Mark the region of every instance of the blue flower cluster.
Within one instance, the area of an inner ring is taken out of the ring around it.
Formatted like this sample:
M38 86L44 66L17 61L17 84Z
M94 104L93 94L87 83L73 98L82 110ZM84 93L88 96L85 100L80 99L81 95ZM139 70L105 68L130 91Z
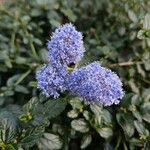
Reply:
M77 31L76 31L75 27L71 24L66 24L62 26L55 30L55 32L53 33L50 41L48 41L48 44L47 44L49 52L49 60L51 64L55 64L55 66L68 65L72 63L77 64L81 59L82 58L85 51L83 44L83 38L81 33Z
M42 93L47 97L51 96L55 96L53 97L55 98L59 97L61 91L62 92L66 90L64 83L65 83L65 80L64 80L67 74L66 72L62 73L57 70L57 69L50 65L46 65L46 64L42 66L42 67L37 73L38 88L41 89Z
M124 93L122 89L122 84L118 76L113 72L109 69L107 69L103 67L97 62L93 62L93 63L79 69L74 70L68 77L66 81L67 87L71 92L81 97L82 97L82 99L87 101L91 103L100 103L106 106L114 104L118 104L120 99L123 97Z
M42 67L40 71L37 72L38 87L46 97L53 96L55 98L59 97L60 93L66 90L81 97L82 99L91 103L99 103L105 106L109 106L113 104L118 104L121 98L123 97L124 93L122 88L122 84L118 76L113 72L109 69L102 67L98 62L94 62L86 66L79 69L73 68L72 73L68 69L71 63L77 65L82 58L84 54L85 50L83 43L83 38L80 32L76 31L75 27L71 24L66 24L56 29L47 45L48 47L48 52L49 64Z
M54 96L54 98L57 98L60 94L62 92L66 89L65 80L67 76L69 71L68 69L71 63L76 65L81 59L82 58L85 51L83 43L83 38L81 33L77 31L73 25L68 23L64 25L55 30L55 31L52 35L51 40L47 42L48 52L48 58L49 64L47 65L43 65L43 66L40 71L37 72L37 75L38 87L42 92L42 93L48 97L50 96Z

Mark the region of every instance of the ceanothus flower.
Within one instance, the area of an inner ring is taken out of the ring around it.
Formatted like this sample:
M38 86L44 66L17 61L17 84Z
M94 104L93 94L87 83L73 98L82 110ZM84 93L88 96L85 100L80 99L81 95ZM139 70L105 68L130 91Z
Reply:
M108 106L114 104L118 104L120 99L123 97L124 93L122 88L122 84L118 76L113 72L109 69L107 69L103 67L97 62L93 62L93 63L79 69L74 70L69 76L66 80L67 88L73 93L81 97L82 99L87 101L91 103L99 103L105 105L103 106Z
M36 76L38 83L38 87L46 97L53 96L54 96L54 98L60 97L59 96L61 91L62 92L66 90L65 84L64 83L66 75L67 77L67 73L66 71L63 67L60 69L53 67L54 66L44 64L41 68L37 73Z
M56 32L53 33L50 41L48 41L47 45L49 53L48 59L49 57L49 62L56 67L59 66L59 67L62 65L66 66L72 63L77 64L81 59L82 58L85 51L83 44L83 38L81 33L77 31L73 25L69 23L68 23L61 26L54 31Z

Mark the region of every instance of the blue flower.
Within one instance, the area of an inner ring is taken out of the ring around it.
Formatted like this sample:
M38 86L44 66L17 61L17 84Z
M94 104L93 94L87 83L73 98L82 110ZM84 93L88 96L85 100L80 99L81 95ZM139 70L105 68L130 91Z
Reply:
M64 25L59 27L60 28L56 29L54 33L53 33L50 41L48 41L47 45L49 53L49 62L56 67L58 66L60 67L61 65L66 66L72 63L77 64L81 59L82 58L85 51L83 43L83 38L81 33L77 31L76 31L75 27L71 24L68 24L68 23Z
M85 51L83 44L83 38L80 32L76 31L75 27L71 24L66 24L56 29L47 45L48 47L48 51L49 65L44 65L37 73L38 88L42 91L42 93L48 97L53 95L56 99L60 94L62 92L67 90L79 96L83 99L91 103L100 103L106 106L114 104L118 104L121 98L123 97L124 93L122 88L122 84L118 76L113 72L109 69L102 67L98 62L94 62L86 66L79 69L75 68L78 63L82 58Z
M73 93L81 97L82 99L87 101L91 103L100 103L106 106L108 106L114 104L118 104L120 99L123 97L124 93L122 88L122 84L118 76L113 72L109 69L107 69L103 67L97 62L93 62L93 63L79 69L74 70L69 76L66 80L67 88Z
M38 83L38 87L46 97L53 96L54 96L54 98L60 97L59 96L61 91L62 92L66 90L66 88L64 83L65 79L66 75L67 77L67 72L62 68L59 70L50 65L43 65L39 71L37 72L36 76Z

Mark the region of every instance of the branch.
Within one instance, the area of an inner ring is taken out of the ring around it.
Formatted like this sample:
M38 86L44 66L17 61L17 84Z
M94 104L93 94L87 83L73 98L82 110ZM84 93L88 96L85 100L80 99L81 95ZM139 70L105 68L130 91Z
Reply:
M129 66L139 64L143 64L145 62L139 61L129 61L127 62L122 62L114 64L111 64L107 66L111 68L118 66Z

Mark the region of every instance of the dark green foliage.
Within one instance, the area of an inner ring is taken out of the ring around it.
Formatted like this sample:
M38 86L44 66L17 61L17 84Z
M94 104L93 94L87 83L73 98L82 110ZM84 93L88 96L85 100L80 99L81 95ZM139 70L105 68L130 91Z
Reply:
M141 149L150 150L150 71L150 17L149 13L150 3L148 0L124 0L120 1L114 0L62 0L24 0L20 1L16 0L2 0L0 3L0 149L7 150L18 150L38 149L42 150L51 149L91 149L95 150L104 149L121 149L128 150ZM101 62L103 66L108 67L117 72L121 78L124 84L125 96L120 104L116 106L106 107L95 105L89 105L83 102L77 97L69 96L65 93L57 100L47 99L39 94L36 85L35 73L43 63L47 63L47 57L46 42L50 37L52 31L60 25L67 22L73 22L79 31L83 32L86 50L85 56L80 65L97 60Z

